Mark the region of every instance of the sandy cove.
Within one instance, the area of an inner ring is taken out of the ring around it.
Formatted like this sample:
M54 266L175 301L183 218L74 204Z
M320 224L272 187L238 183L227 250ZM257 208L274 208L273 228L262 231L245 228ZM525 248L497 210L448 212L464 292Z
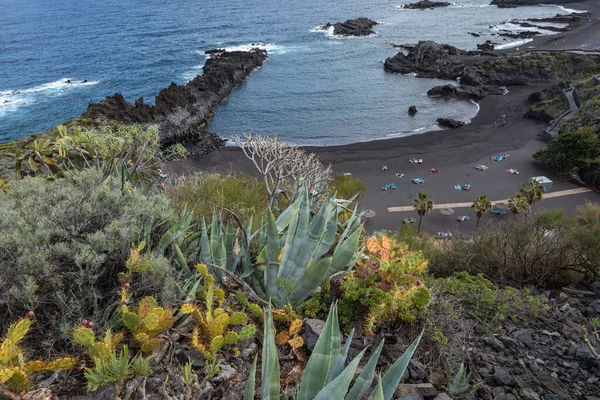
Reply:
M368 222L367 227L369 231L383 229L397 230L405 217L417 217L414 211L389 213L388 207L410 206L419 191L430 195L435 203L471 202L478 196L485 195L491 200L505 199L515 194L529 177L544 175L554 180L552 192L577 188L575 184L551 176L544 166L531 158L532 153L546 146L537 137L547 126L539 121L524 118L527 108L525 101L530 93L549 87L552 82L537 86L508 86L509 93L503 96L491 95L479 102L480 111L471 123L457 129L430 132L401 138L327 147L304 147L307 151L316 153L324 164L331 163L336 173L348 172L365 182L367 189L361 201L361 207L375 211L377 215ZM189 173L195 171L216 171L220 172L239 171L256 175L255 168L238 147L225 147L207 155L169 164L166 168L176 174ZM599 1L569 5L574 8L591 11L593 15L582 28L557 36L536 38L529 44L539 50L547 48L555 50L573 48L578 44L600 41L600 35L595 34L599 28ZM443 230L455 233L469 234L475 230L475 213L469 208L457 208L454 217L445 217L436 210L423 219L423 229L432 233ZM599 193L587 192L543 200L534 207L561 207L570 213L578 206L588 201L600 201ZM481 221L482 227L512 216L486 216ZM509 153L511 158L499 162L491 161L491 156ZM506 114L506 126L493 127L500 114ZM455 191L454 185L472 184L470 191ZM398 189L385 191L380 188L387 183L395 183ZM425 163L418 165L408 163L410 157L422 158ZM489 165L488 171L475 170L476 163ZM458 215L469 215L471 219L465 222L457 222ZM418 185L411 182L412 178L423 178L425 183ZM519 169L520 175L510 174L507 169ZM431 168L441 169L436 175L429 172ZM405 178L396 178L395 173L405 174ZM387 171L380 170L385 164Z

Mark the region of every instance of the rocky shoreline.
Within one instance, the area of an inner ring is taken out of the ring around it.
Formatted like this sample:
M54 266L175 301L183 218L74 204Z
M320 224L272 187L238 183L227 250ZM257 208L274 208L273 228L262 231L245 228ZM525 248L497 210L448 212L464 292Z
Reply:
M458 80L461 86L448 85L438 86L431 89L427 94L434 97L479 100L490 94L504 94L504 86L519 85L530 85L547 82L553 79L568 78L579 74L592 73L600 68L600 57L571 53L528 53L517 55L504 55L481 51L475 52L462 50L452 46L428 41L421 41L406 53L401 52L385 61L384 68L388 72L405 74L414 73L418 77Z
M207 51L210 55L203 68L203 75L199 75L185 85L171 84L168 88L162 89L156 97L155 105L145 104L143 97L132 103L126 101L122 94L117 93L96 104L91 103L81 117L99 124L112 124L116 123L135 124L158 124L160 129L160 138L162 146L180 143L185 145L191 155L204 155L224 145L224 140L209 130L208 126L212 118L214 109L224 100L234 88L238 86L256 69L262 66L267 57L266 50L255 48L248 51L236 51L230 52L221 50Z
M351 19L338 23L328 23L316 29L324 32L333 27L333 35L345 37L352 36L368 36L375 33L371 28L379 23L375 21L367 18L362 17L355 19Z

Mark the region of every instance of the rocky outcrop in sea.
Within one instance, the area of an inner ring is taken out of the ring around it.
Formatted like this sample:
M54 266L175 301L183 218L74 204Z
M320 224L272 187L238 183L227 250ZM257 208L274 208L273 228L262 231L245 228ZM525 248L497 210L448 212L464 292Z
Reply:
M401 8L408 9L430 9L443 7L447 7L451 5L451 3L447 2L441 2L425 0L424 0L413 3L408 3L401 6Z
M372 27L378 24L377 22L367 18L361 17L363 18L351 19L344 22L338 23L328 23L318 28L318 30L323 30L325 31L332 27L333 27L333 34L337 36L367 36L375 33L372 29Z
M555 5L562 4L574 3L580 0L492 0L490 5L496 5L500 8L512 8L516 6L530 6L544 4L551 4Z
M257 68L262 66L267 57L267 51L256 48L249 51L237 51L229 52L221 50L211 52L203 68L203 75L199 75L184 85L171 84L168 88L162 89L155 99L155 105L147 105L142 97L132 104L126 101L122 94L117 93L96 104L90 104L82 117L103 124L121 123L132 124L158 124L160 128L160 138L162 146L181 142L187 147L191 155L201 155L223 146L224 140L208 130L208 125L213 115L213 111L229 94L233 89L239 85Z

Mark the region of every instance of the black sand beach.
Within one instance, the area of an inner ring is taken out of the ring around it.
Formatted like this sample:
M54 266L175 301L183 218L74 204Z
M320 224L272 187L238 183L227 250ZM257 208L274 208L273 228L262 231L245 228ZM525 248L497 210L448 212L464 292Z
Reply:
M307 151L316 153L324 163L331 163L336 173L348 172L365 182L367 190L361 202L362 208L374 210L378 214L367 223L367 230L397 229L406 217L417 217L414 211L389 213L387 207L410 206L419 191L430 195L435 203L471 202L478 196L485 195L491 200L505 199L515 194L529 177L544 175L554 180L552 192L578 187L564 178L552 177L544 166L532 159L531 154L546 146L537 136L546 128L546 124L523 117L527 110L525 102L529 94L551 86L551 82L539 86L520 86L508 87L509 93L503 96L488 96L480 102L480 111L471 123L457 129L431 132L402 138L328 147L306 147ZM240 170L254 174L254 168L237 147L226 147L202 157L196 157L170 164L167 169L177 174L199 171L222 171ZM538 38L528 44L537 50L548 49L556 50L573 49L580 44L600 40L599 1L568 5L572 8L590 11L594 15L581 28L557 36ZM443 229L466 234L475 230L474 212L469 208L457 208L454 216L445 218L436 209L424 218L422 229L434 233ZM589 201L600 201L599 193L590 192L544 200L534 207L561 207L572 213L576 206ZM509 153L511 158L499 162L491 161L491 156ZM493 217L489 215L482 218L482 225L511 216ZM506 126L493 127L494 121L499 122L499 114L506 114ZM454 185L471 183L470 191L455 191ZM414 165L407 161L412 157L424 159L424 164ZM386 183L396 183L397 190L380 190ZM468 215L472 218L464 223L455 220L458 215ZM476 163L489 165L488 171L475 170ZM412 178L423 178L425 183L418 185L411 182ZM507 169L519 169L520 175L510 174ZM441 169L436 175L429 172L431 168ZM405 178L396 178L395 173L405 174ZM387 171L380 170L385 164Z

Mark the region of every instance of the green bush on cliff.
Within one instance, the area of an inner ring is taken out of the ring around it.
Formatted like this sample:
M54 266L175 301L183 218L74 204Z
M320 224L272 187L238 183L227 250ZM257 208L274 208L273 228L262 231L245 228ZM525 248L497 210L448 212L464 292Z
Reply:
M45 328L36 330L34 339L45 345L36 348L38 352L57 352L71 345L69 337L72 325L84 318L102 326L107 308L117 300L116 293L120 286L116 273L123 271L132 241L138 243L143 239L151 243L157 239L153 233L153 227L167 225L162 223L173 215L169 201L161 196L148 197L136 190L122 192L120 183L110 178L98 185L101 172L90 170L53 182L40 177L23 179L12 183L10 194L0 193L0 285L3 289L0 295L0 331L4 331L15 315L22 315L34 310L37 322ZM150 256L148 271L135 286L137 291L158 294L160 299L174 295L169 282L173 272L167 260L159 256Z
M549 143L547 148L539 151L533 154L534 159L545 162L553 173L562 172L575 168L581 169L589 167L592 163L600 161L600 141L597 136L595 127L591 126L581 128L574 132L566 132L554 137Z
M528 320L532 317L538 317L548 309L541 297L531 295L527 289L520 290L507 286L501 288L484 278L482 274L471 275L466 272L460 272L448 278L437 279L433 285L433 290L436 295L449 297L460 302L469 315L490 328L499 327L508 320L515 322L523 322Z

